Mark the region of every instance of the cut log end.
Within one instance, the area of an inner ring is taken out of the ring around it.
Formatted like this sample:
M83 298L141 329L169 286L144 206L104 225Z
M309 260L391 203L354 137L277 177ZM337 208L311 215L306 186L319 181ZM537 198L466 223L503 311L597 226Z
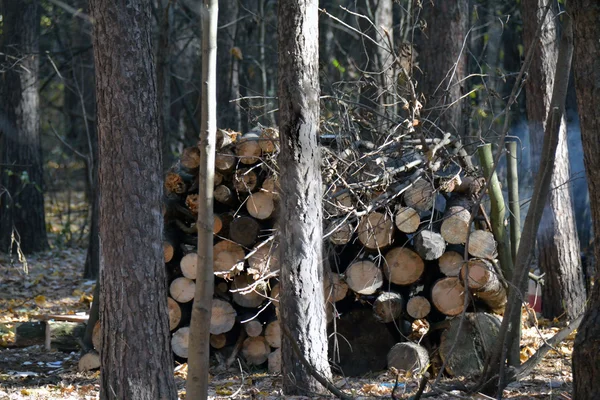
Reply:
M263 326L261 322L255 319L247 322L243 324L244 329L249 337L255 337L260 336L263 330Z
M429 367L429 355L427 351L424 347L412 342L405 342L403 343L398 343L391 348L387 356L387 360L388 368L394 368L400 371L405 371L414 374L418 374L423 372Z
M472 256L478 258L487 259L491 260L497 258L497 248L495 240L493 234L490 232L482 230L476 230L470 233L468 247L468 253Z
M181 277L174 280L171 284L169 290L171 297L175 300L180 303L186 303L190 301L194 298L195 290L195 283L190 279L183 277Z
M268 355L268 370L270 374L280 374L281 372L281 349L277 349Z
M180 266L183 276L187 278L192 280L196 279L197 272L197 268L198 254L196 253L189 253L182 258L180 262Z
M178 303L174 300L169 297L167 298L168 304L169 322L170 332L177 328L181 320L182 315L181 308Z
M435 307L444 314L450 316L455 316L461 314L464 308L465 296L465 289L458 277L448 277L439 280L435 283L432 289L431 299Z
M225 333L230 331L235 324L237 313L231 304L225 301L217 299L213 299L210 326L210 333L214 335Z
M455 277L459 276L463 263L463 256L457 252L453 251L446 251L438 260L440 270L444 275L449 277L453 276Z
M78 364L78 368L79 372L85 372L99 369L101 365L100 357L98 353L93 351L85 354L81 357Z
M255 218L262 220L268 219L272 217L275 211L275 204L272 196L267 193L263 192L258 192L250 195L247 201L246 206L248 213Z
M242 354L249 365L260 365L267 361L269 354L271 353L270 348L267 342L263 336L256 337L250 337L245 339L243 343L242 350Z
M412 318L417 319L421 319L427 317L431 310L431 305L428 299L422 296L415 296L410 298L407 304L407 314L411 316Z
M414 245L417 252L424 260L436 260L442 256L446 248L446 244L444 238L438 233L427 230L423 230L416 235L414 241Z
M443 238L450 244L461 244L465 243L469 235L470 227L469 223L471 216L470 212L466 208L458 206L454 206L452 207L448 207L445 213L445 218L441 225L440 232Z
M431 183L423 179L421 179L409 187L404 194L404 201L407 206L419 211L425 211L430 210L433 206L435 195L434 189Z
M377 212L374 212L361 218L357 229L359 241L368 249L375 250L384 248L390 245L393 241L394 223L388 215Z
M424 263L422 258L416 253L410 249L399 247L390 250L386 255L383 270L387 279L394 284L403 285L408 285L417 281L422 275L424 271Z
M366 295L374 294L383 284L383 276L380 268L370 261L360 261L354 263L348 267L345 273L347 286L356 293Z
M397 211L395 217L395 222L396 226L401 232L408 233L412 233L416 232L420 224L420 217L418 212L414 209L410 207L400 207Z
M265 329L265 339L270 346L274 348L281 348L281 333L280 324L278 320L276 320L269 323Z
M326 273L324 277L325 283L324 287L324 291L326 302L330 302L334 303L343 299L346 297L349 287L345 281L339 274L333 273Z
M189 327L182 327L176 331L173 335L171 339L171 346L174 354L182 358L188 358L189 336Z
M373 305L373 310L377 320L384 323L389 323L395 320L401 316L403 311L403 300L400 294L391 292L384 292L378 296Z

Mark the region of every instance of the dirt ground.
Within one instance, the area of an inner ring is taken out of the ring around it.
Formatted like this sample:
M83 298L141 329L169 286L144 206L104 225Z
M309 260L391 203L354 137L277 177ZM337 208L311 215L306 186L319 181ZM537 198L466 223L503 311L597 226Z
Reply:
M16 260L11 261L7 255L0 254L0 399L96 399L99 395L99 371L83 373L77 371L79 353L48 352L41 345L22 348L12 347L16 323L35 319L36 315L85 313L89 309L93 282L82 280L81 276L85 259L85 250L67 249L50 251L27 258L27 275L23 263ZM511 399L570 399L572 380L571 369L572 335L554 351L550 352L527 379L512 384L505 390L504 397ZM280 376L270 375L260 370L244 370L237 367L225 372L211 376L211 399L283 399ZM359 378L335 377L336 385L358 399L390 398L397 379L389 372L381 372ZM524 330L522 345L522 357L527 358L546 339L560 329L548 321L538 320L538 329L531 327ZM417 389L419 381L418 377L400 377L395 394L400 398L406 398ZM185 379L187 366L183 364L175 368L175 375L180 397L185 398ZM458 392L438 392L433 398L444 399L449 398L491 399L482 395L468 395ZM316 396L296 398L327 398Z

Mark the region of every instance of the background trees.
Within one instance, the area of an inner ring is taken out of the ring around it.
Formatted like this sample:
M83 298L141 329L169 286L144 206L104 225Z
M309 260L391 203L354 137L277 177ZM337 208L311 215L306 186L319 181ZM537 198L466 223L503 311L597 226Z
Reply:
M150 7L146 1L132 0L117 4L109 1L97 0L91 2L91 10L94 21L94 50L95 54L100 166L99 173L100 204L101 276L100 314L102 323L102 372L101 399L176 399L176 393L172 372L172 356L169 350L169 328L165 285L166 279L161 242L163 223L161 214L162 168L160 145L160 124L157 100L155 68L153 61L150 31Z
M38 79L39 63L40 5L38 0L27 0L22 2L4 1L0 3L0 13L3 17L2 35L0 40L0 69L4 72L0 84L0 181L1 185L0 192L1 211L0 216L0 251L14 251L18 248L26 253L48 249L44 208L44 191L40 134L39 83Z
M573 206L569 184L571 177L568 153L566 115L561 119L558 145L550 192L538 233L537 245L538 251L537 257L540 268L546 274L543 289L543 314L548 318L554 318L566 314L571 320L583 312L586 297L585 278L582 267L579 242L575 222ZM526 83L527 94L526 100L532 163L534 175L539 166L545 133L545 123L550 104L558 51L559 25L560 21L554 10L547 14L545 22L541 20L546 2L541 0L536 2L531 1L522 3L524 27L524 43L525 51L533 46L535 52ZM543 25L540 36L536 35L539 25Z

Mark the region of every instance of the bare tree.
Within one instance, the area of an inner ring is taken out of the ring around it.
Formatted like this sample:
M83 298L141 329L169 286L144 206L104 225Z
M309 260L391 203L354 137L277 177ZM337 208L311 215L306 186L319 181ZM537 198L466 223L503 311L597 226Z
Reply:
M600 76L600 57L600 4L593 0L572 0L568 4L574 23L574 73L585 163L589 187L590 202L594 232L594 251L596 263L600 260L600 142L597 137L600 130ZM600 293L600 276L596 271L596 283L588 303L586 312L577 334L573 355L574 399L600 399L600 387L597 383L597 378L600 374Z
M279 157L281 190L281 212L280 259L287 261L282 265L281 278L280 317L283 330L291 333L306 358L314 368L327 378L331 376L327 355L327 341L323 276L322 249L322 189L320 167L321 159L317 142L319 119L318 42L318 0L281 0L278 6L279 97L281 152ZM310 371L294 354L288 337L284 335L282 351L283 386L285 394L323 392L323 386L311 376Z
M204 0L200 14L202 18L202 94L201 111L200 156L201 162L199 176L198 217L197 221L198 231L198 269L190 328L190 336L188 365L187 396L192 399L206 399L208 395L208 375L210 351L210 333L212 302L214 287L213 262L213 189L214 183L217 116L216 80L217 76L217 40L218 0Z
M156 88L156 76L152 53L150 3L140 0L129 0L117 3L107 0L94 0L90 4L94 25L94 39L100 168L99 173L100 205L101 280L100 307L102 345L101 354L101 399L177 399L172 369L173 359L170 351L169 328L167 305L166 274L161 243L163 223L161 211L162 187L162 169L159 115Z
M38 78L39 64L40 5L38 0L27 0L22 2L8 1L0 1L0 14L3 18L2 32L0 38L0 145L0 201L2 209L0 216L0 251L14 250L19 245L24 254L48 249L45 220L43 188L42 152L40 139Z
M549 199L546 204L537 237L538 259L540 267L545 274L545 284L543 288L543 313L548 319L565 315L571 320L581 314L585 308L586 294L584 278L579 250L579 245L569 185L570 175L567 141L566 119L564 115L560 124L559 137ZM558 52L558 21L554 13L548 13L545 21L541 21L546 0L524 2L521 5L523 15L524 31L523 35L525 50L533 46L535 51L526 84L527 96L527 110L533 171L534 175L538 168L544 139L545 123L549 110ZM540 35L536 35L539 25L543 25Z

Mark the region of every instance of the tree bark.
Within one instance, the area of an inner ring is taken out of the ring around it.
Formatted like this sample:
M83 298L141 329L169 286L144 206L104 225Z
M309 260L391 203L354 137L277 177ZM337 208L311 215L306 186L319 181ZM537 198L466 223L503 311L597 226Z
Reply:
M221 11L218 17L218 25L223 27L219 32L217 50L217 65L220 72L217 78L217 106L219 110L218 119L218 127L223 128L228 128L237 131L241 131L241 113L238 103L229 101L240 97L239 90L239 67L238 67L240 60L236 57L243 56L241 51L234 51L236 41L238 26L237 22L235 22L238 17L238 0L221 0Z
M94 47L95 55L100 167L99 171L101 267L100 288L100 314L102 323L101 376L100 399L177 399L172 371L173 359L170 351L166 280L162 242L163 219L161 212L162 182L160 127L156 90L155 66L152 59L150 6L148 2L133 0L117 3L107 0L95 0L90 3L91 13L94 20Z
M2 35L0 39L0 70L4 71L0 80L0 184L5 190L0 191L0 201L2 209L0 216L0 251L15 251L19 245L20 250L27 254L48 249L45 220L43 188L43 161L39 128L39 95L38 90L40 11L39 0L27 0L21 2L5 1L0 4L0 12L3 17Z
M322 250L322 189L320 167L320 155L317 143L319 116L318 45L318 2L314 0L281 0L278 5L279 99L281 151L278 162L281 167L281 211L280 258L287 261L282 265L281 275L280 322L293 336L308 362L325 378L331 377L327 354L326 315L324 305ZM293 353L289 338L285 336L282 348L283 393L289 395L324 392L323 387Z
M463 113L463 101L446 109L451 103L458 100L464 92L464 83L459 83L466 75L467 71L466 52L463 48L468 28L468 2L457 0L451 0L445 1L439 0L434 2L423 2L423 8L424 18L427 25L422 42L420 57L420 68L424 74L419 81L427 100L422 114L446 132L454 133L463 136L466 132L466 125Z
M597 111L600 107L600 60L597 55L600 54L600 4L593 0L574 0L569 2L569 10L572 14L574 25L574 72L585 164L589 187L590 201L594 231L594 251L596 262L600 259L600 143L597 136L600 131L600 116ZM582 322L578 330L573 355L574 399L595 399L600 397L600 388L595 382L595 377L600 376L600 286L600 276L597 271L595 285Z
M537 237L538 263L545 275L543 290L542 314L549 319L565 315L571 320L583 312L586 299L585 283L579 251L579 243L570 191L570 168L568 154L566 120L564 115L560 124L559 138L549 200L546 204ZM545 21L541 21L544 11L545 0L522 2L524 29L523 37L525 49L535 47L535 51L526 85L527 94L526 100L531 150L532 171L535 174L539 166L544 136L545 124L550 104L558 51L558 20L553 12L548 14ZM535 36L540 23L544 26L540 35Z

